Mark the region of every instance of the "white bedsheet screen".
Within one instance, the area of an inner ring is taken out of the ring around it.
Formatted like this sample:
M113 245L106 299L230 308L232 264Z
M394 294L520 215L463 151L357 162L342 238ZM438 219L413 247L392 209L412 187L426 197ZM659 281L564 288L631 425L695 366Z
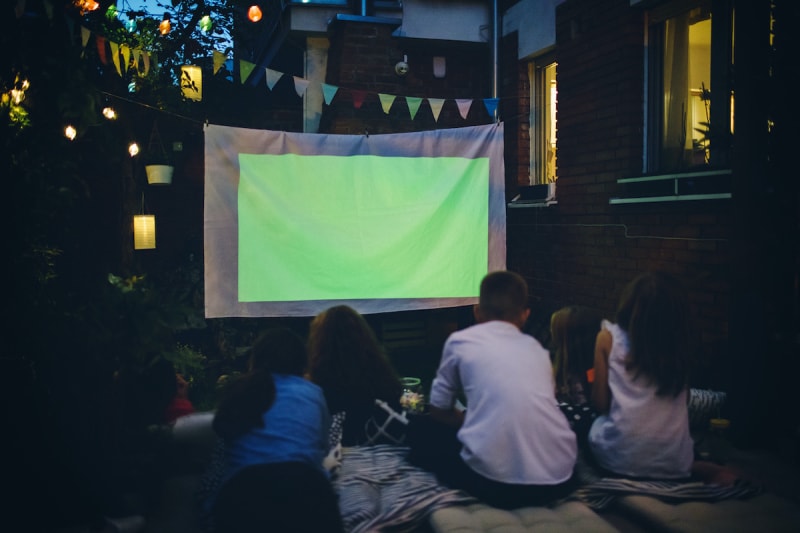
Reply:
M205 270L205 317L312 316L331 305L348 304L362 313L373 313L468 305L476 302L480 280L486 272L505 268L506 248L505 206L502 124L401 134L361 135L303 134L208 125L205 134L204 264Z

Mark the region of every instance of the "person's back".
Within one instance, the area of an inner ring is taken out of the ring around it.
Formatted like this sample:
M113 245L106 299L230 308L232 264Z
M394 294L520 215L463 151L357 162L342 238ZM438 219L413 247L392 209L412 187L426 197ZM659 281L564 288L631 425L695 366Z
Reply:
M639 478L668 479L689 477L693 458L693 443L689 433L686 380L686 344L685 303L678 287L667 277L656 274L645 274L632 281L624 291L617 314L617 323L603 320L602 329L598 334L595 365L596 379L593 389L593 402L601 415L594 422L589 434L590 449L598 465L615 474Z
M577 455L576 438L555 400L554 382L549 354L535 339L521 331L529 315L527 285L520 275L506 271L488 273L481 282L479 303L475 308L476 325L451 334L445 343L441 361L431 387L430 402L431 424L426 424L427 438L416 437L412 443L412 456L419 464L436 472L442 482L465 490L492 505L507 508L545 504L568 493ZM459 411L454 404L462 393L466 400L466 411ZM457 439L450 439L443 428L458 428ZM431 444L439 448L428 454L424 447ZM442 445L436 442L451 441Z
M458 437L463 445L462 456L467 464L485 477L506 483L521 484L556 484L570 479L576 459L575 437L555 400L552 369L548 352L532 337L521 332L514 324L501 320L491 320L452 334L445 344L442 365L454 366L466 399L467 410ZM446 367L434 381L431 398L433 405L445 404L447 396L441 393L452 390Z

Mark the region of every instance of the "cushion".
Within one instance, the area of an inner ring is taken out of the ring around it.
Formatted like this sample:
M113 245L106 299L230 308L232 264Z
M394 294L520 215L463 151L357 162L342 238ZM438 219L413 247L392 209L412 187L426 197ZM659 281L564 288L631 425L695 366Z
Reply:
M709 531L723 531L727 533L763 531L773 533L794 533L800 530L800 506L769 492L746 500L726 500L712 503L692 501L675 504L670 504L648 496L633 495L620 498L615 504L617 510L624 511L632 518L646 525L646 529L679 533L705 533Z
M467 505L445 507L434 511L430 518L430 524L435 533L525 533L535 531L546 531L550 533L571 532L604 533L618 530L582 502L570 501L551 508L545 507L528 507L512 510L504 510L495 508L482 503L474 503Z

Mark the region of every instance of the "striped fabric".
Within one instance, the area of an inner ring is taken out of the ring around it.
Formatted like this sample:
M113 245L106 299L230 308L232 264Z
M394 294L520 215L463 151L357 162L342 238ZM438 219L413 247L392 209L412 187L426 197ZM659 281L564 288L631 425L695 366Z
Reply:
M440 485L433 474L412 465L407 461L408 447L382 444L368 447L351 447L343 449L342 468L332 482L339 496L339 503L346 531L353 533L384 531L402 532L413 531L436 509L450 505L471 503L477 501L462 491L453 490Z

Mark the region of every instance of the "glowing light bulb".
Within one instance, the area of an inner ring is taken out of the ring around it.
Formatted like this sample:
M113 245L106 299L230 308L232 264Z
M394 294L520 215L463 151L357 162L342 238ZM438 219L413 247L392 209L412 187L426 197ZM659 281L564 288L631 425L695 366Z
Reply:
M213 23L211 17L208 15L204 15L200 20L198 24L201 30L206 33L212 29Z
M261 8L257 5L251 5L248 11L248 17L251 22L258 22L263 16Z
M129 32L133 32L136 31L137 27L137 23L135 18L132 18L125 22L125 27Z
M166 35L170 32L171 28L170 13L165 13L163 18L159 25L159 30L162 35Z
M137 143L135 142L131 142L128 147L128 151L131 157L135 156L139 153L140 149Z
M107 9L105 13L106 18L110 20L114 20L114 19L118 18L119 12L115 3L112 3Z
M112 107L108 106L104 108L103 108L102 112L103 116L109 120L114 120L118 117L117 116L116 112Z
M67 137L70 141L74 140L77 134L77 130L71 125L67 125L69 126L66 126L64 131L65 137Z

